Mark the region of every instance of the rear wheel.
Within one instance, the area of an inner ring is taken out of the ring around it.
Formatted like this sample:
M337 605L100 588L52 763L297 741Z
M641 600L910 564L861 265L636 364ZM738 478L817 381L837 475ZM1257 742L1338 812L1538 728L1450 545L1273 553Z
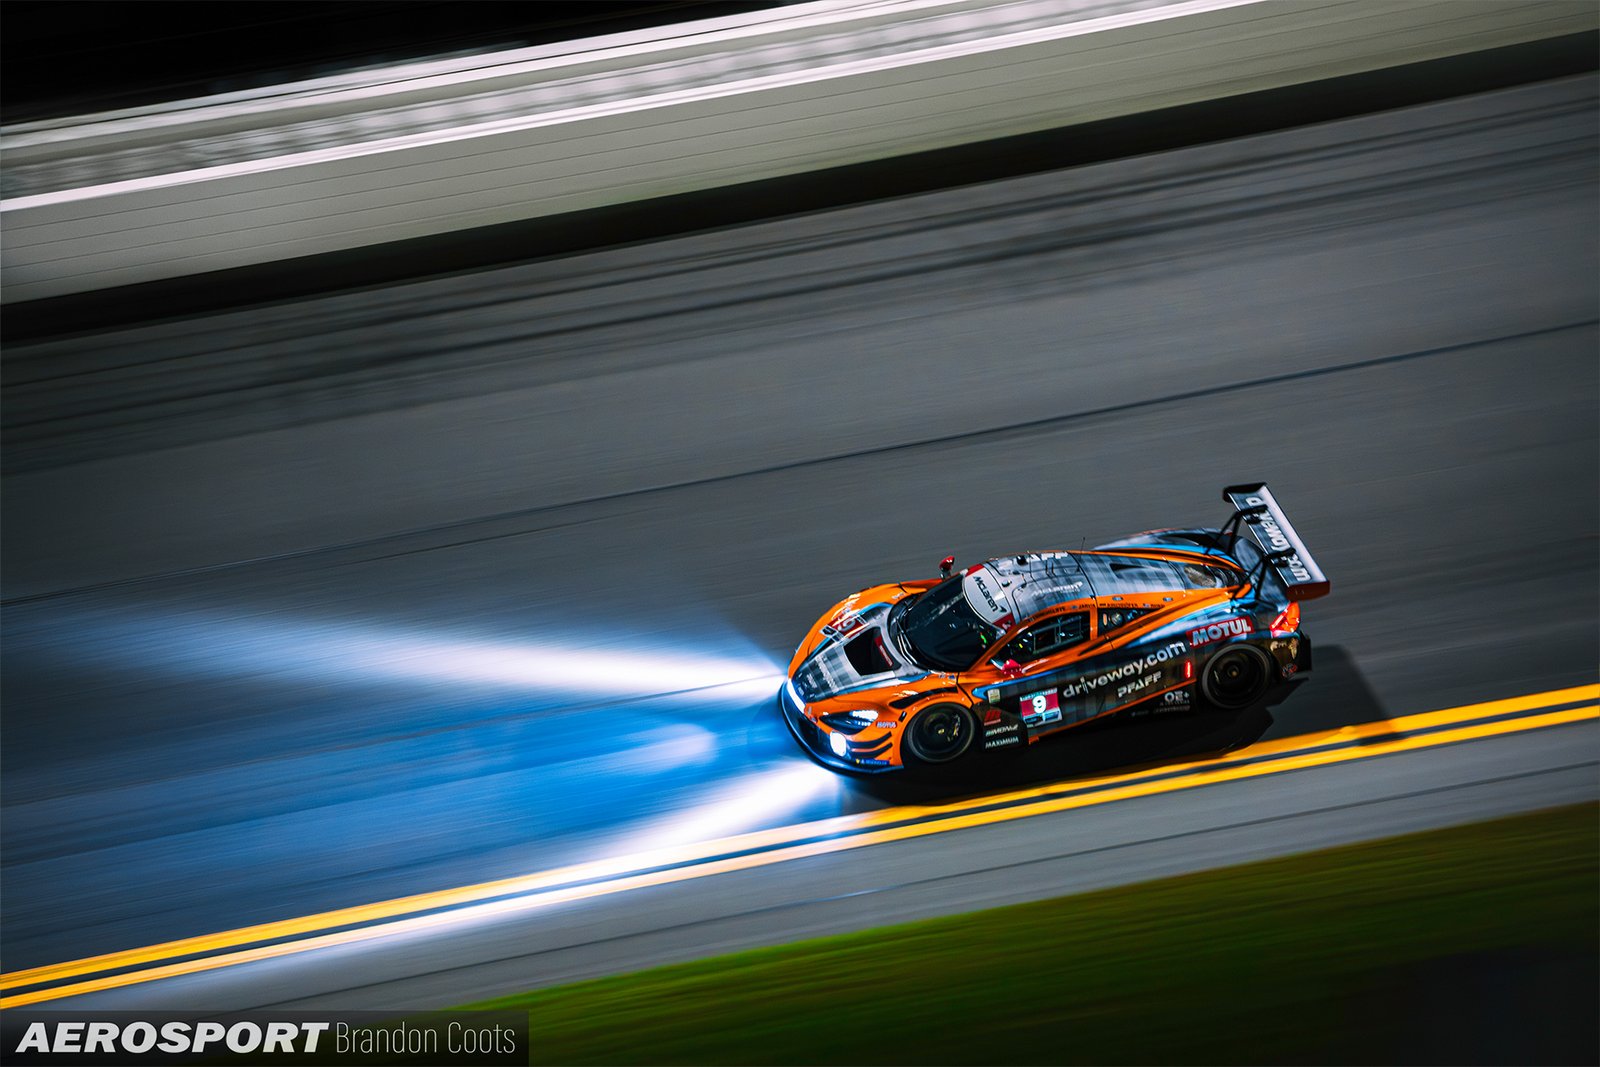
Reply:
M1224 710L1240 710L1257 703L1265 697L1272 680L1271 662L1265 652L1251 644L1234 644L1219 650L1206 664L1201 673L1200 687L1202 695L1210 706Z
M932 765L952 763L970 750L978 731L977 722L971 711L963 706L951 703L938 703L919 711L907 724L904 737L904 749L915 763Z

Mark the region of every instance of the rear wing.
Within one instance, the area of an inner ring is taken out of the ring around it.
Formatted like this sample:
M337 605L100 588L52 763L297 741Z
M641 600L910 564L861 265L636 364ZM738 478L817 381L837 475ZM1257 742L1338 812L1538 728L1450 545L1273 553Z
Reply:
M1246 527L1263 554L1262 566L1270 566L1284 586L1289 600L1294 601L1313 599L1329 594L1331 584L1302 542L1264 482L1226 487L1222 497L1234 507L1235 512L1223 529L1227 545L1235 542Z

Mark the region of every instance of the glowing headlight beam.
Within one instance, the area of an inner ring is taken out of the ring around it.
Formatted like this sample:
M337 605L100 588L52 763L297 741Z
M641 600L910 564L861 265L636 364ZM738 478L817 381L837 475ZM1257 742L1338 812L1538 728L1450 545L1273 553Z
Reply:
M717 791L711 798L650 824L612 850L622 854L646 854L720 838L742 831L760 829L778 816L793 816L813 802L840 789L838 776L808 761L796 760L771 770L748 775Z
M106 638L98 647L146 664L186 674L278 676L319 681L400 682L442 686L596 693L603 695L657 695L748 683L775 684L782 675L777 663L744 642L708 637L701 647L675 647L649 635L630 643L624 633L608 632L597 642L538 639L520 642L310 621L303 623L188 611L180 615L136 620L94 620L85 624ZM737 656L707 652L706 647L742 645Z

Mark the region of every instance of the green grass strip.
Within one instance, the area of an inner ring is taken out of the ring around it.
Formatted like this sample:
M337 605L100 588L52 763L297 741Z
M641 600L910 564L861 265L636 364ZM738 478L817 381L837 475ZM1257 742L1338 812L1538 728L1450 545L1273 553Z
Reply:
M1393 1063L1594 1062L1598 1054L1600 854L1596 805L1583 805L1074 896L835 936L526 993L473 1006L529 1010L532 1062L569 1064L1184 1063Z

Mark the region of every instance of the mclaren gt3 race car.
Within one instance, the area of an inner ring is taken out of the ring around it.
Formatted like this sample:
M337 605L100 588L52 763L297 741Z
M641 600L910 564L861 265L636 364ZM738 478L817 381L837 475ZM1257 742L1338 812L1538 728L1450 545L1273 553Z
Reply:
M1328 593L1329 583L1264 483L1225 488L1233 514L1220 529L1151 530L1088 550L1034 552L995 558L952 574L953 557L940 564L944 578L873 586L845 598L818 620L797 649L778 699L782 715L804 748L824 765L860 773L936 767L1019 749L1048 736L1112 714L1198 709L1241 710L1263 702L1311 667L1311 642L1301 629L1300 602Z

